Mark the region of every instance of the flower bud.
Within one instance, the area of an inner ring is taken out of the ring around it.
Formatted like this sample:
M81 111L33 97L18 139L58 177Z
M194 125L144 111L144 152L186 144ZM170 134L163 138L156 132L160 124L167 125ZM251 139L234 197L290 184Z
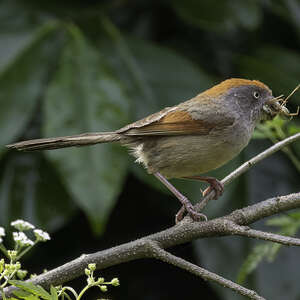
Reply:
M94 263L90 263L89 265L88 263L88 267L91 271L95 271L96 269L96 264Z
M26 277L28 272L25 270L18 270L17 273L17 277L21 280L22 280Z
M102 292L106 292L107 290L107 286L103 285L101 285L99 286Z
M120 285L119 280L118 278L114 278L111 280L111 284L114 286L119 286Z

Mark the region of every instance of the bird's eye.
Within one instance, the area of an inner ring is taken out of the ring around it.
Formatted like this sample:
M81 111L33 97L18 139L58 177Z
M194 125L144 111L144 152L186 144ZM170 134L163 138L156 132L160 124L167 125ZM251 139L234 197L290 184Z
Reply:
M258 99L260 97L260 93L258 91L254 91L253 93L253 97L256 99Z

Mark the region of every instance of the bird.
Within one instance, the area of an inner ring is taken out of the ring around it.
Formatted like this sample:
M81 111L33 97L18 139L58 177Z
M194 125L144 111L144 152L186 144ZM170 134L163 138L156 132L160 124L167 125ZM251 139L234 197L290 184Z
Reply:
M209 183L209 187L206 191L214 190L216 199L223 193L224 187L217 178L201 175L207 172L218 168L235 157L246 147L250 140L256 124L260 121L274 118L278 114L288 114L288 110L280 102L280 98L273 96L270 88L260 81L240 78L229 78L217 84L188 100L171 107L167 107L142 119L111 132L104 132L84 133L79 135L36 139L19 142L7 145L8 148L22 151L49 150L77 146L86 146L100 143L117 142L129 148L136 161L144 166L148 173L153 175L167 187L181 203L182 207L175 219L176 223L182 220L186 212L195 221L206 219L205 215L196 211L192 203L168 181L173 178L201 180Z

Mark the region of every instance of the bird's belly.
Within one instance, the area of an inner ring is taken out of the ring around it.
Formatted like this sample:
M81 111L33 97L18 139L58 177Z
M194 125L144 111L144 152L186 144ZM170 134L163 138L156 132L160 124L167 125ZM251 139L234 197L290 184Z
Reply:
M158 137L150 139L141 144L136 154L139 161L143 163L150 173L159 172L167 178L177 178L196 175L218 168L237 155L248 143L252 133L235 131L233 135L225 133L219 134L216 136L209 135L204 136L198 135L190 136L180 136Z

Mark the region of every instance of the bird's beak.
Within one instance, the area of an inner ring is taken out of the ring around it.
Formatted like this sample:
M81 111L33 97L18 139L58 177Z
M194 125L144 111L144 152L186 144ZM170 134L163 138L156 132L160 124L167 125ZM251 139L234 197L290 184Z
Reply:
M263 106L263 119L272 119L276 116L279 115L283 118L286 119L290 116L290 112L289 111L285 106L284 104L280 103L280 99L281 101L283 100L282 96L278 96L280 97L273 97L268 100Z

